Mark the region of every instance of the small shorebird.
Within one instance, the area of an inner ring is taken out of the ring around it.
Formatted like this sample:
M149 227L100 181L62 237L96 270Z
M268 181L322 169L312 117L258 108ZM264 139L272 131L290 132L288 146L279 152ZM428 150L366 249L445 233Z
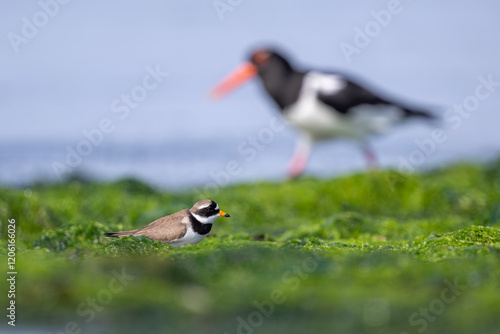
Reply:
M348 76L342 74L316 71L299 71L292 67L286 58L276 51L271 49L258 49L252 53L249 62L245 62L212 90L211 95L217 99L222 97L246 81L256 76L260 77L262 83L268 95L276 102L282 113L301 133L301 137L289 167L290 177L295 178L304 171L313 143L320 140L343 137L353 139L359 143L370 167L374 167L377 159L368 144L368 136L385 132L396 124L411 118L434 119L433 115L427 111L396 102L376 94L358 83Z
M140 229L120 232L115 232L105 233L105 236L109 238L114 237L118 238L128 236L145 236L157 241L166 242L170 246L176 247L188 244L196 244L203 240L210 231L213 223L219 217L230 217L230 215L220 210L218 204L211 200L203 200L198 202L189 210L185 209L171 215L160 218Z

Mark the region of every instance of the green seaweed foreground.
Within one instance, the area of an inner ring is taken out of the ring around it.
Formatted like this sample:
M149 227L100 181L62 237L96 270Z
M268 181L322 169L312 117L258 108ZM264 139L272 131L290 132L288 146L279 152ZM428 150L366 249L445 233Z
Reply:
M106 184L73 180L58 184L30 185L31 193L21 189L0 189L0 214L2 233L1 261L7 264L6 219L17 220L17 325L34 331L59 333L162 332L183 333L302 333L306 332L373 333L498 333L500 325L500 161L485 166L462 164L421 174L405 175L390 171L359 174L327 180L306 178L293 182L245 184L225 187L213 198L232 218L217 220L210 236L199 244L175 249L146 238L103 239L103 232L140 227L159 217L189 207L198 200L196 191L179 193L158 191L136 180L124 180ZM6 280L1 280L0 289L7 291Z

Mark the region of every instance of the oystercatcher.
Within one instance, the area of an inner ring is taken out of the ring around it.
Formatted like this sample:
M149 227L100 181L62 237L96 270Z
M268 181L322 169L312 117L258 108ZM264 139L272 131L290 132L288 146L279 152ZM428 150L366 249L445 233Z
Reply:
M112 237L139 236L143 235L157 241L166 242L170 246L176 247L188 244L196 244L203 240L210 231L213 223L219 217L230 217L230 215L220 210L216 202L209 200L203 200L198 202L189 210L185 209L171 215L160 218L140 229L121 232L115 232L105 233L105 237L111 238Z
M316 141L333 138L350 138L355 140L361 145L369 167L375 167L376 158L368 143L368 138L372 135L383 133L396 124L411 118L433 119L435 118L430 112L394 101L373 92L349 76L337 72L305 71L296 70L280 52L272 49L258 49L251 54L250 62L245 62L214 88L211 92L212 97L219 99L243 83L256 76L260 77L265 90L276 103L283 114L302 134L289 167L290 176L294 178L300 175L304 170L311 151L312 144Z

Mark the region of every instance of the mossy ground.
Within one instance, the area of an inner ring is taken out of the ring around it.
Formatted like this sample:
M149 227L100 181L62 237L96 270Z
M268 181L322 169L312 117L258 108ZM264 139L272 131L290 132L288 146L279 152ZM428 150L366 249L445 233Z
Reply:
M323 332L360 333L497 333L500 327L500 167L499 161L485 166L461 164L423 174L405 175L390 171L359 174L327 180L305 178L292 182L242 184L224 188L212 197L232 218L217 220L210 236L199 244L176 248L145 238L104 239L103 232L140 227L159 217L189 207L198 200L194 192L160 192L133 179L106 184L77 181L29 186L33 194L27 198L23 189L1 189L0 214L2 233L5 237L7 219L15 218L17 222L17 285L18 325L58 332L68 332L67 324L93 333L118 331L122 332L283 333ZM6 264L6 240L3 236L0 256ZM1 289L6 292L6 282L2 280Z

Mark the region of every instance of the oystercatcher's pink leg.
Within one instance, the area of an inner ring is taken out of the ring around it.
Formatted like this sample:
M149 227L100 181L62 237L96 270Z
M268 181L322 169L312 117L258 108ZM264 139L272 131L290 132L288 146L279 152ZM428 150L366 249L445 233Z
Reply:
M367 163L367 165L370 170L374 170L378 169L378 161L376 156L373 151L368 145L364 145L363 148L363 152L365 156Z
M292 159L289 165L289 178L294 179L298 177L302 174L305 169L307 162L309 158L311 147L311 141L308 139L302 139L299 143Z

